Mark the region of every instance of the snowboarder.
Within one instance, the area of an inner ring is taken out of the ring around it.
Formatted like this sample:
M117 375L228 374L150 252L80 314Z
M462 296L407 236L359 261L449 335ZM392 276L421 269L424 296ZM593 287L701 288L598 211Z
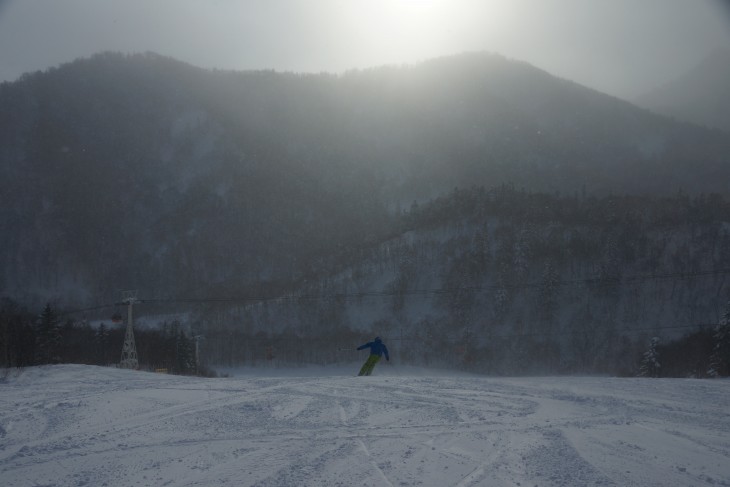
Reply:
M362 367L358 375L361 376L370 376L375 366L384 354L387 361L389 361L389 356L388 349L382 341L380 337L376 337L372 342L369 342L358 347L357 350L362 350L366 348L370 348L370 355Z

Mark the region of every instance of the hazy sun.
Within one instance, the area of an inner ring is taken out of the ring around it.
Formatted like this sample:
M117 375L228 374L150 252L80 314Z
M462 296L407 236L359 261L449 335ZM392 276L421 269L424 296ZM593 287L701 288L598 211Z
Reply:
M464 50L464 45L469 45L470 38L484 38L485 30L493 33L502 28L503 15L506 9L504 0L351 0L338 4L338 20L346 33L342 39L362 57L370 57L380 59L388 58L395 62L410 62L438 54L452 54L456 50Z

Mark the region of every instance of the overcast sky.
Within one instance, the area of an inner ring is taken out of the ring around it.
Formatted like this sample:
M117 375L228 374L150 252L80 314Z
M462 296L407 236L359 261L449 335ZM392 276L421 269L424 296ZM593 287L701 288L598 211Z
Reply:
M154 51L201 67L239 70L270 69L306 72L333 72L390 64L412 63L437 56L484 50L529 62L552 73L618 96L632 97L684 72L717 47L730 47L730 1L715 0L243 0L0 0L0 80L12 81L25 72L45 69L105 50L128 52Z

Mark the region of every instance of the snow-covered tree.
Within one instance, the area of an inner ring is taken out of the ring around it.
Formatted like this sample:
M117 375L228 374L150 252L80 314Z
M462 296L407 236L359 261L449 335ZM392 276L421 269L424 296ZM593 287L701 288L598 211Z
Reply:
M506 265L503 265L497 278L495 295L493 296L494 302L494 312L496 317L502 317L506 312L509 304L510 296L507 280L507 275L508 271Z
M483 229L478 231L473 237L471 245L471 255L470 268L473 274L473 277L478 278L482 276L491 262L490 245L489 234L485 225Z
M522 230L519 235L514 247L513 256L513 267L515 276L518 283L524 283L528 277L530 266L530 261L531 257L530 252L529 236L527 230Z
M175 339L175 365L174 369L177 374L194 374L196 366L195 359L195 348L194 343L191 339L187 337L183 331L178 329Z
M728 302L724 315L720 322L716 327L714 333L714 345L710 361L708 373L709 377L718 377L730 375L730 302Z
M557 298L559 282L559 277L555 268L552 262L548 261L544 267L540 285L538 309L541 316L545 321L550 322L554 320L557 309Z
M660 377L661 365L659 361L659 354L657 349L659 344L659 337L653 337L650 342L649 349L644 353L639 372L639 376L644 377Z

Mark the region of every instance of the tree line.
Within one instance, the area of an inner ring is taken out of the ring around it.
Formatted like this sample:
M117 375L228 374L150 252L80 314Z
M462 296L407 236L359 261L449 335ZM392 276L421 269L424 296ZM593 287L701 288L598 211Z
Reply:
M591 373L630 375L692 376L727 375L727 350L723 308L730 292L727 275L730 270L730 202L720 195L649 197L606 195L529 193L507 185L488 190L484 188L459 189L428 202L417 203L397 216L398 229L377 241L344 246L322 258L308 260L306 278L263 282L240 295L283 298L224 303L215 299L190 311L185 327L175 323L161 324L157 330L137 330L139 355L145 366L186 371L173 357L189 355L191 334L206 337L200 344L201 357L210 365L292 365L358 360L358 356L340 351L378 334L394 345L395 355L405 363L461 368L492 374ZM0 341L6 367L69 361L104 364L118 362L124 331L60 319L61 325L42 326L50 320L22 310L18 304L4 300ZM99 356L105 348L102 330L115 337L108 356ZM662 367L641 370L645 353ZM213 298L235 294L235 289L222 288Z
M39 315L34 314L10 299L4 297L0 302L0 366L5 368L68 363L107 366L115 366L119 363L126 327L122 325L116 326L102 323L95 327L84 321L75 321L69 318L65 319L51 304L47 304ZM141 369L150 370L164 370L170 373L185 375L210 374L209 370L196 362L195 345L194 339L187 334L179 323L164 323L157 329L139 328L135 330L136 345Z
M462 336L453 336L435 323L421 322L419 331L412 335L399 335L391 323L377 323L373 328L386 331L391 352L398 363L414 365L443 367L493 375L530 375L548 372L567 373L587 373L600 371L623 376L712 378L730 376L730 302L721 322L714 327L696 330L664 343L657 337L652 337L642 352L639 343L622 336L602 335L606 339L603 356L576 356L572 359L561 355L560 344L530 335L493 336L482 346L467 332ZM0 309L0 348L3 368L66 363L113 366L118 363L125 327L101 324L94 329L88 323L62 319L49 303L37 317L5 297ZM307 336L289 331L274 333L241 329L235 331L211 330L201 348L202 362L225 366L299 366L307 364L327 365L351 362L363 358L353 349L357 344L369 340L372 333L342 328L323 331L309 330ZM183 375L216 375L212 369L198 362L194 340L183 331L179 323L162 323L159 329L137 329L135 333L141 370L160 370Z
M647 350L643 353L639 369L639 375L645 377L708 377L713 378L730 376L730 302L720 323L713 328L707 328L689 333L680 339L663 344L659 337L654 337L650 340Z
M709 374L716 324L721 321L723 307L730 292L727 276L730 271L730 233L726 222L730 209L727 199L715 194L692 197L680 192L671 197L596 196L581 192L571 195L532 193L506 185L489 190L482 188L459 189L428 202L415 203L400 215L398 231L376 244L344 247L315 263L306 285L280 290L292 299L213 305L194 314L201 333L208 337L206 349L215 362L255 361L255 354L231 348L232 339L260 351L274 342L321 340L340 342L350 334L379 335L399 345L397 355L410 363L456 367L497 374L586 373L636 375L653 336L662 338L655 347L662 354L662 375L703 377Z

